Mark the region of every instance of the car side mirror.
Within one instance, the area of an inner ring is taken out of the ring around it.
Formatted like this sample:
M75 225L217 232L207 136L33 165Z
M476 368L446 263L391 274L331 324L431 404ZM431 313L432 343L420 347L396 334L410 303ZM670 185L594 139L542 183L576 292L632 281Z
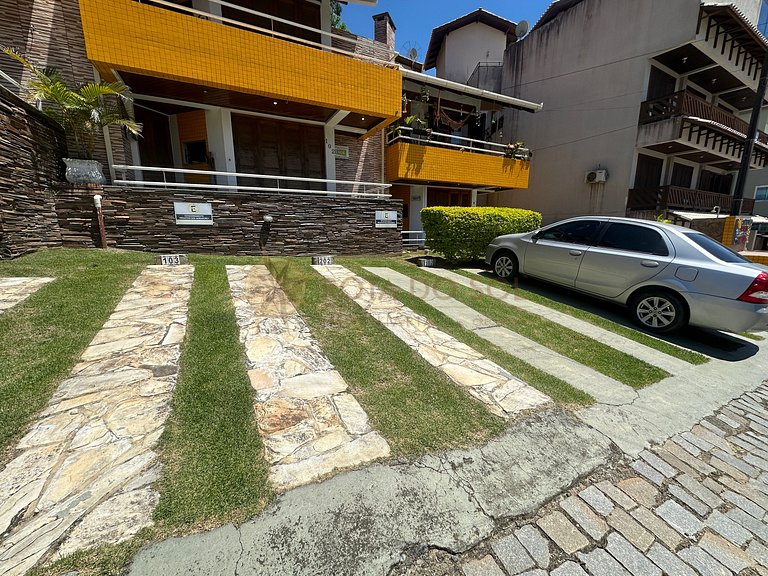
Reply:
M541 236L541 232L537 232L530 238L534 241L535 241L539 240Z

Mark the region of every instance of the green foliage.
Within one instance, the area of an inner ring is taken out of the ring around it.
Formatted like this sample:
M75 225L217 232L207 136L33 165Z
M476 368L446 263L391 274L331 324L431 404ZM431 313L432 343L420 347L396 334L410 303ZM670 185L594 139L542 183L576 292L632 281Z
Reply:
M341 3L337 0L331 0L330 7L331 5L331 21L332 27L342 30L348 30L346 24L342 21L341 17L342 9Z
M25 88L27 100L32 102L40 101L45 104L44 113L60 124L66 133L72 137L79 149L77 154L82 154L88 159L92 159L96 143L101 136L103 128L114 125L119 126L137 137L141 132L142 126L130 118L124 103L131 101L128 89L122 82L102 83L89 82L76 89L69 87L57 69L49 67L42 69L29 62L20 52L12 48L3 47L2 51L19 62L33 74Z
M428 207L421 210L421 219L427 238L429 247L451 261L472 260L484 257L487 246L497 235L527 232L541 227L541 213L515 208L481 207L470 208L462 207Z

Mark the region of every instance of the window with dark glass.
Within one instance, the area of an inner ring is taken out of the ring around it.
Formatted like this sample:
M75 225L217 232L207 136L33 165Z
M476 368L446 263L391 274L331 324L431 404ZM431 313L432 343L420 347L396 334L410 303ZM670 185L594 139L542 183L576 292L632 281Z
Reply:
M207 162L207 148L205 139L200 141L186 142L183 143L184 159L185 164L199 164Z
M606 231L600 240L598 246L607 248L665 256L669 255L668 247L666 243L659 232L650 228L622 223L612 223Z
M591 244L600 225L600 221L590 220L582 220L570 222L547 229L539 234L539 239L550 240L569 243L580 244Z
M700 233L685 233L686 237L710 254L723 261L731 263L750 262L750 261L710 237Z

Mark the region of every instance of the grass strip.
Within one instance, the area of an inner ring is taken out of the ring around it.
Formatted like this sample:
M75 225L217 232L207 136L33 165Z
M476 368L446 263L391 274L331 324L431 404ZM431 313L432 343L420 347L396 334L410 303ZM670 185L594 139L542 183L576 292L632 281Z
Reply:
M409 455L484 442L504 429L505 422L489 413L482 404L469 396L440 371L433 367L347 296L310 267L306 259L274 259L269 262L270 269L310 327L325 354L345 379L351 392L368 414L372 425L389 443L394 456Z
M171 526L216 525L226 522L240 522L261 511L271 496L267 481L268 467L263 455L263 444L254 420L253 397L246 369L244 348L241 344L223 258L194 256L190 258L195 267L195 277L190 300L187 331L181 354L179 379L174 394L171 413L159 445L159 453L164 466L163 476L158 486L161 496L154 519Z
M378 260L372 264L370 259L341 259L340 263L392 296L417 313L425 317L439 329L473 348L521 380L549 396L555 401L563 405L583 406L594 403L594 399L587 393L572 386L562 379L547 373L506 352L501 348L479 336L417 297L395 286L381 278L364 270L363 266L378 266L387 264L397 270L397 260Z
M35 414L45 406L58 385L67 376L93 337L98 332L126 291L151 257L147 254L97 250L51 249L31 254L15 260L0 262L0 277L14 276L55 277L55 281L44 286L23 302L0 315L0 442L0 466L10 457L10 448L15 445Z
M514 295L551 308L615 333L671 356L696 365L706 364L709 360L707 356L669 343L649 335L640 330L627 327L596 314L545 297L520 287L513 287L509 282L498 279L476 274L455 268L454 272L502 290Z
M503 303L491 297L424 271L410 264L402 262L382 260L380 264L389 266L462 302L501 325L546 347L627 385L637 389L659 381L668 376L668 372L547 319Z

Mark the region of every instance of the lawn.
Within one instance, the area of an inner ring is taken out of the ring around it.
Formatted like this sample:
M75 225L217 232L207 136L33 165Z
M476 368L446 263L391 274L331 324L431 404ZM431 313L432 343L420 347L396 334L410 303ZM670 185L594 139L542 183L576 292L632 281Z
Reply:
M67 376L83 351L144 266L151 261L151 256L141 253L121 253L110 251L54 249L41 251L12 261L0 261L0 277L16 276L55 277L55 281L44 286L25 301L0 315L0 405L0 467L10 458L10 450L25 431L34 415L44 407L61 380Z
M669 373L634 357L565 327L545 318L502 303L494 298L428 273L406 262L389 259L367 259L347 261L359 270L362 265L388 266L444 293L467 305L501 325L557 352L634 388L640 388L664 379ZM371 276L370 280L383 288L389 289L389 283ZM528 382L537 388L537 382Z
M645 333L638 329L634 329L612 321L599 315L551 299L521 287L512 285L507 281L492 277L478 275L461 269L455 269L457 273L510 293L575 317L669 355L695 365L707 363L709 358L701 354L664 341Z

